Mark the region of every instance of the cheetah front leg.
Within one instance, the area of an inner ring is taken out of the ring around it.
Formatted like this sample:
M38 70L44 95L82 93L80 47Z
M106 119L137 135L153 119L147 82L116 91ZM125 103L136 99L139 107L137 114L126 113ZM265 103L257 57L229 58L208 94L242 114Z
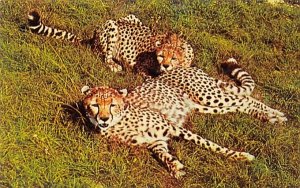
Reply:
M173 129L171 129L175 132L172 132L173 136L181 137L185 139L186 140L194 142L196 144L201 146L206 149L216 153L221 154L227 158L234 161L250 161L254 160L255 157L252 155L246 152L240 152L228 149L229 148L223 147L213 142L203 138L200 136L191 132L191 131L185 129L181 127L179 127L173 126Z
M149 146L148 147L158 158L160 160L166 165L172 176L174 176L175 178L179 178L184 175L185 175L185 172L183 170L184 166L176 157L171 155L169 152L168 146L166 141L160 140L157 141L153 143Z
M108 20L105 25L104 27L107 28L104 30L108 33L106 33L107 41L107 47L105 57L105 62L113 72L117 72L122 71L122 66L121 66L115 62L114 62L113 58L113 54L117 47L117 43L119 38L118 33L118 27L114 20Z

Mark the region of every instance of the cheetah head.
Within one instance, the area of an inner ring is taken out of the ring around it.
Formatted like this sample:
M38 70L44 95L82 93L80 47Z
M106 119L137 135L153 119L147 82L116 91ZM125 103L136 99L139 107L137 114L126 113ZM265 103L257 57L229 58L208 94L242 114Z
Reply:
M161 71L163 72L171 70L174 68L179 67L183 67L184 65L184 48L182 48L182 43L178 34L168 34L165 41L156 49L157 59L160 65Z
M92 124L99 127L101 129L105 129L114 125L118 123L122 119L126 105L123 98L127 96L127 90L125 89L120 91L120 92L114 89L108 87L102 86L104 87L99 87L89 88L89 86L84 86L81 90L82 93L85 94L85 98L83 100L83 105L85 109L87 116Z

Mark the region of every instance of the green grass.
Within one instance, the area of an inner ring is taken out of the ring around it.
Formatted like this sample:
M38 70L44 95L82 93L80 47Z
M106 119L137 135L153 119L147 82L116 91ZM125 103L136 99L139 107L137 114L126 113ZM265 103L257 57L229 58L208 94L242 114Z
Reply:
M300 100L300 11L299 7L281 6L273 6L263 3L248 3L229 1L170 1L164 0L130 1L95 1L91 0L65 1L25 1L1 0L0 5L0 127L0 187L300 187ZM115 19L133 12L147 25L152 25L157 16L162 18L155 28L161 32L166 31L182 32L193 46L195 53L195 65L201 68L214 77L223 78L218 72L219 63L233 55L254 78L257 84L253 97L287 114L288 120L287 124L275 124L263 123L244 114L210 115L192 114L188 126L193 131L221 145L238 150L247 151L258 157L253 163L235 163L183 141L172 141L173 152L187 167L187 174L182 180L174 180L168 173L146 150L131 148L108 141L86 127L86 123L74 104L82 99L80 88L84 85L107 85L119 88L133 88L143 80L132 73L113 73L87 49L66 43L20 31L20 26L26 23L27 14L30 9L37 9L42 13L45 23L73 31L82 36L90 36L95 26L103 24L107 19Z

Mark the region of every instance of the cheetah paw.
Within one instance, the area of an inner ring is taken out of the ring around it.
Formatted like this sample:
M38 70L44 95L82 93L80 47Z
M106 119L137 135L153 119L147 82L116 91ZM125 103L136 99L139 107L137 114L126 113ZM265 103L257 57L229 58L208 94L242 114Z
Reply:
M246 152L239 152L231 151L236 154L233 155L229 155L228 158L229 160L238 161L249 161L249 162L254 160L255 158L256 157Z
M175 177L177 179L178 179L186 174L186 172L182 169L184 169L184 165L177 160L176 160L172 162L171 175Z
M269 122L273 124L277 122L280 123L287 121L287 119L284 114L284 113L281 112L277 110L273 109L273 111L268 115L269 117Z
M240 158L238 158L242 161L253 161L255 158L256 157L246 152L241 152L240 154Z
M111 71L115 72L119 72L122 71L122 66L119 65L114 63L115 64L110 64L108 65L111 70Z
M174 172L172 175L177 179L179 179L185 175L186 175L186 172L182 170L181 170Z
M270 118L269 121L269 122L273 124L277 122L280 123L286 122L287 120L288 119L284 116L274 116Z

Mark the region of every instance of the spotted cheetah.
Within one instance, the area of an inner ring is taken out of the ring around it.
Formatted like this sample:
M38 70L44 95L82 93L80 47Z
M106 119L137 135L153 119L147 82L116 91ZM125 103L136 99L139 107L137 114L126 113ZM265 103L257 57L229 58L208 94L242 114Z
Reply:
M140 53L147 52L156 52L158 61L161 65L162 72L166 70L165 66L169 66L168 70L181 64L184 66L190 65L194 56L192 46L176 34L159 34L143 24L135 15L129 15L116 20L110 20L106 21L103 27L95 30L92 38L88 39L82 39L74 34L72 33L47 26L42 23L40 14L36 11L31 11L28 15L28 24L31 32L49 37L71 41L76 44L80 44L86 46L90 46L93 52L98 55L104 55L106 63L112 71L117 72L122 70L122 66L118 62L125 66L133 67L137 62L137 57ZM171 49L172 52L167 54L163 52L165 48Z
M185 175L184 166L178 159L169 152L168 141L173 137L180 137L213 152L220 154L231 160L238 161L252 161L255 157L249 153L230 150L204 138L182 127L172 123L167 119L158 111L142 106L137 107L131 104L130 99L127 99L127 90L118 91L108 87L99 87L89 88L88 86L84 86L81 90L85 95L83 103L88 118L94 125L100 128L100 134L110 139L114 140L118 139L122 142L135 146L145 146L162 161L170 172L170 174L176 178L180 178L181 176Z

